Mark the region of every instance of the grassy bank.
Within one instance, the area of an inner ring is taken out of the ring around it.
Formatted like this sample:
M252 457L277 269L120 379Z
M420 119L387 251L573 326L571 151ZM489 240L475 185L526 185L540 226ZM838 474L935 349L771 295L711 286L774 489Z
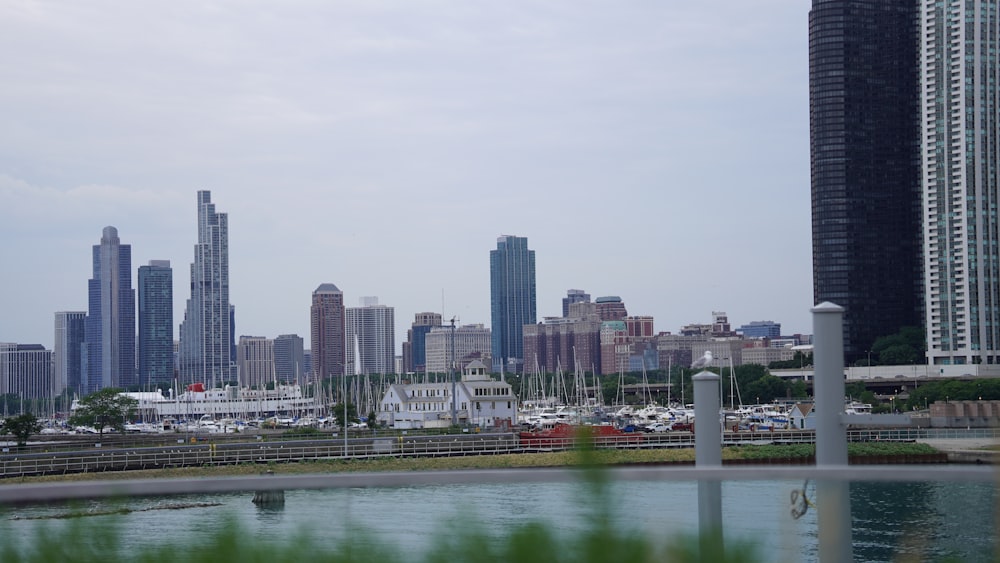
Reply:
M312 460L289 463L250 464L158 469L2 479L0 484L54 481L121 479L221 477L226 476L257 475L267 468L281 474L300 474L338 472L416 471L441 470L517 468L534 467L559 467L579 464L581 458L578 451L563 452L441 457L397 458L393 457L341 460ZM598 465L647 464L695 462L694 449L669 449L623 450L601 449L589 453L588 461ZM780 460L806 458L814 454L816 446L809 444L728 447L723 449L723 460ZM939 453L924 443L851 443L848 448L850 456L906 456Z

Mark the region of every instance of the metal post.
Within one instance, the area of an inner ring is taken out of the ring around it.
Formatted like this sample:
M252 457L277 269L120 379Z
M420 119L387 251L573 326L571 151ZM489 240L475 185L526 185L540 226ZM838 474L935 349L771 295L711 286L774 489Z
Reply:
M696 467L722 467L720 411L719 376L711 372L703 371L692 377L694 387ZM698 506L699 534L703 547L720 548L722 537L722 507L721 482L698 480Z
M814 364L815 368L814 385L816 416L816 462L818 467L847 467L848 461L846 427L843 422L845 385L844 378L843 334L842 330L844 308L825 301L812 309L814 326ZM820 562L853 561L851 512L849 494L849 483L843 481L831 482L819 481L817 485L817 497Z
M456 380L455 373L455 322L456 320L454 316L450 321L451 325L451 337L449 372L451 384L452 405L451 406L451 423L454 427L458 425L457 412Z

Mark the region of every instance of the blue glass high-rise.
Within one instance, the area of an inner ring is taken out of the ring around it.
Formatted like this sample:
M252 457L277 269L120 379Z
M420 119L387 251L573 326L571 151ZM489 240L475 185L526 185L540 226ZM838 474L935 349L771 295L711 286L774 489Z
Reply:
M138 270L138 362L139 366L138 377L139 385L143 387L173 381L173 289L172 269L168 260L153 260L146 266L141 266Z
M504 235L497 239L497 249L490 252L491 287L492 359L494 371L521 371L524 362L523 353L523 325L536 323L535 252L528 249L528 238Z

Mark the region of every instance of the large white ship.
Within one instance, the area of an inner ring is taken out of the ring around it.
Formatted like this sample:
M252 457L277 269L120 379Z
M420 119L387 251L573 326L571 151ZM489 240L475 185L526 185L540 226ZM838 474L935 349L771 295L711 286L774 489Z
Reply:
M203 383L187 385L186 391L176 394L171 389L168 397L160 392L127 392L123 394L138 401L136 418L148 420L171 418L182 420L199 419L206 415L215 418L229 418L247 420L277 415L310 416L320 415L324 407L316 397L304 397L300 385L278 385L273 389L261 390L228 386L221 388L206 389ZM72 410L77 408L77 401L73 402Z

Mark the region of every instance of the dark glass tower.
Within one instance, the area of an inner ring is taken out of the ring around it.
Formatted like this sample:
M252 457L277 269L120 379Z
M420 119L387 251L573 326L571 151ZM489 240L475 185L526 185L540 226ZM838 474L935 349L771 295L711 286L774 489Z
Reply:
M93 246L93 278L88 281L89 309L85 325L85 336L86 344L83 358L86 381L83 385L85 393L91 393L107 387L125 388L136 384L135 371L135 294L131 281L131 246L121 244L116 227L104 227L100 244Z
M813 0L809 23L810 128L814 302L830 301L844 307L844 351L848 363L864 358L876 338L898 332L903 326L923 326L922 301L920 130L918 3L912 0Z
M535 252L528 249L527 237L502 236L497 239L497 249L490 252L492 341L492 359L494 371L522 371L523 358L523 325L536 323Z
M173 283L170 262L165 260L153 260L146 266L141 266L138 270L138 298L139 308L138 341L139 385L143 387L160 383L170 383L173 378L173 300L172 295Z

